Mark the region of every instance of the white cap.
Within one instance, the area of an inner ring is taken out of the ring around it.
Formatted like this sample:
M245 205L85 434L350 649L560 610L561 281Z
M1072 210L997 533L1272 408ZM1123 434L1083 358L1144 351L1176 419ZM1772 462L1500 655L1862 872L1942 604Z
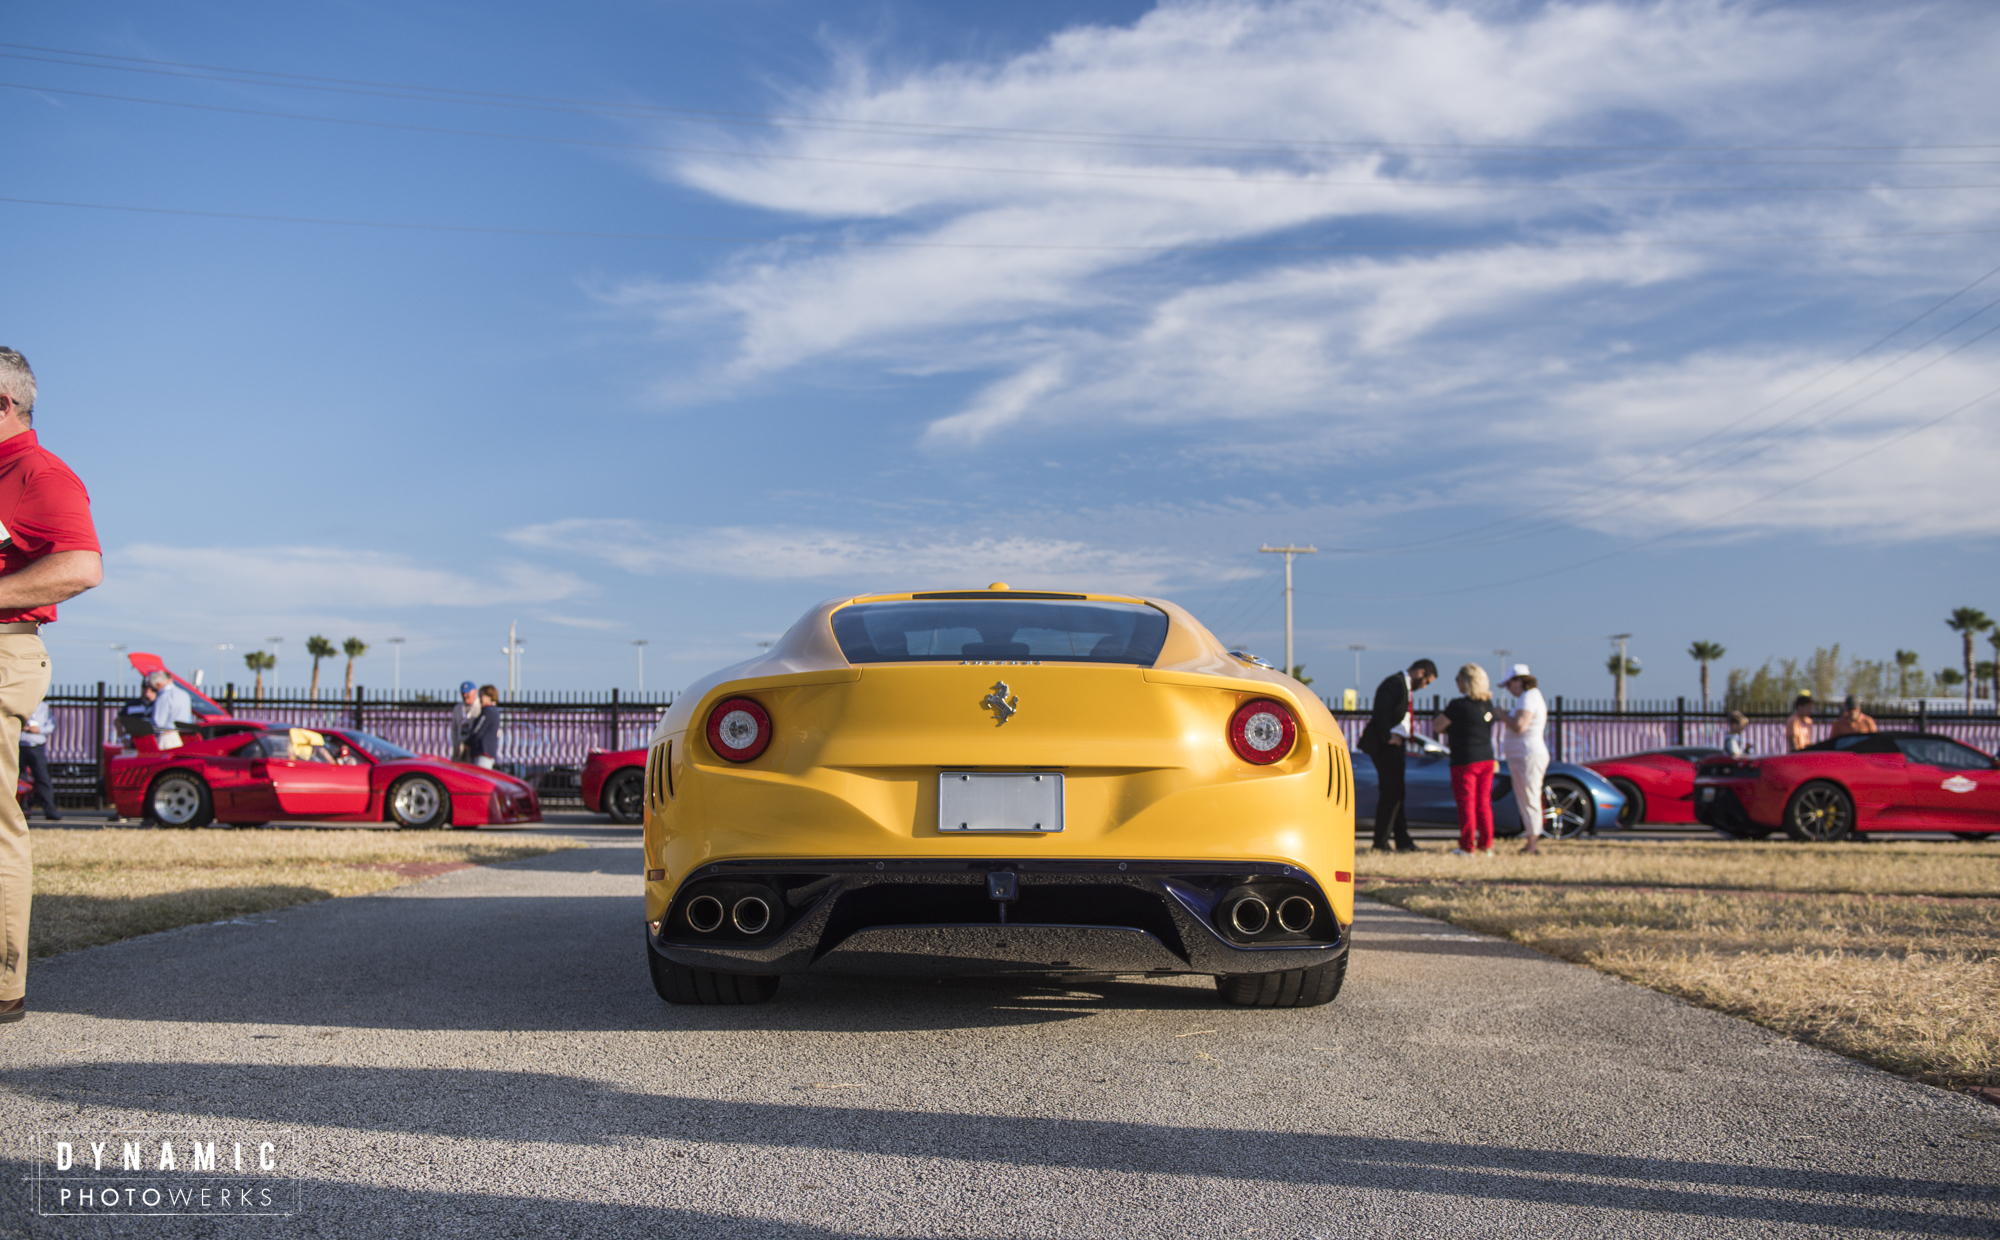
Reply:
M1525 663L1515 663L1509 667L1506 673L1501 679L1501 683L1520 677L1532 675L1529 668Z

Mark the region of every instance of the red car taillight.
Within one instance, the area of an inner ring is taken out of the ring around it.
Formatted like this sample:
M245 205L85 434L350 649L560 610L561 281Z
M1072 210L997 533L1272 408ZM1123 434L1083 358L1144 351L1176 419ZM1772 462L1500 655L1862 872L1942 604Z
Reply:
M768 747L773 729L768 714L755 702L746 698L731 698L717 704L709 715L706 730L711 747L719 756L734 762L748 762L759 756Z
M1253 764L1264 765L1278 762L1291 752L1297 735L1297 726L1289 710L1279 703L1268 699L1259 699L1244 703L1232 716L1227 729L1229 743L1238 757Z

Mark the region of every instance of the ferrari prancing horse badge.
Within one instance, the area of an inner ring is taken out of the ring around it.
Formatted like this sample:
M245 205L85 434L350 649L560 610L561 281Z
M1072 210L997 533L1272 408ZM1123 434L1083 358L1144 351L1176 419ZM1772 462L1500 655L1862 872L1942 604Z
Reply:
M1019 696L1010 696L1010 688L1006 682L1002 681L996 683L994 690L983 699L981 705L994 711L996 726L1004 725L1019 709Z

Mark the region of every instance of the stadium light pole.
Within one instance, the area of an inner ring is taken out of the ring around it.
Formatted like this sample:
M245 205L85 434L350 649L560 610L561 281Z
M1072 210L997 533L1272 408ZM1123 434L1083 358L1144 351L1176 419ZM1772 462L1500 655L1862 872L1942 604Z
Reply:
M400 698L400 654L401 646L406 642L406 638L398 636L386 639L392 646L394 655L393 687L392 692L394 696Z
M645 648L649 643L647 639L632 639L631 644L637 649L638 663L638 691L643 694L645 682L644 675L644 658Z
M1317 547L1310 545L1302 547L1288 545L1281 547L1260 545L1259 552L1285 555L1285 648L1284 671L1287 676L1296 676L1296 665L1294 661L1293 622L1293 557L1297 554L1308 554L1317 553Z

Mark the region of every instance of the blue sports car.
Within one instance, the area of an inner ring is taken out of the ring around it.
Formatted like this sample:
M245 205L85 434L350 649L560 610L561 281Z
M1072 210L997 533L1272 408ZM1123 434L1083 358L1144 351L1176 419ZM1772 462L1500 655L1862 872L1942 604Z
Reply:
M1587 767L1552 761L1544 778L1545 834L1558 840L1618 829L1625 797L1609 780ZM1450 781L1449 750L1426 738L1414 738L1406 750L1406 816L1411 825L1457 827L1458 819ZM1495 836L1516 837L1524 832L1505 761L1499 767L1493 786ZM1371 758L1357 751L1352 754L1356 783L1356 816L1372 820L1377 799L1377 774Z

